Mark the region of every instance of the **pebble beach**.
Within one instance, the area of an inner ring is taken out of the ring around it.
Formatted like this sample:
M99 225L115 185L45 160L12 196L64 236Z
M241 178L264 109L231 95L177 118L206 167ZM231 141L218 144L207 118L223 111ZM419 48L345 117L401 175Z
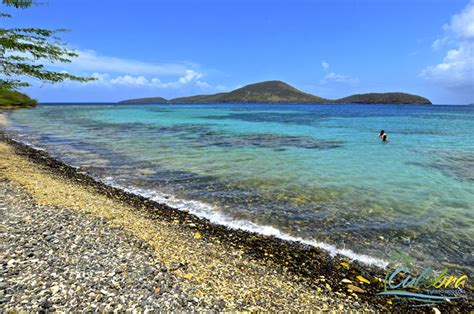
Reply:
M175 309L194 308L195 300L183 291L179 280L166 266L155 259L148 249L147 244L122 230L108 226L107 220L98 218L94 219L83 213L78 213L65 208L37 205L26 192L2 179L0 183L0 208L3 219L1 239L1 260L3 267L1 288L3 292L1 299L3 310L25 310L30 311L54 309L61 310L73 310L79 308L87 311L116 309L120 310L131 309L136 310L148 308Z

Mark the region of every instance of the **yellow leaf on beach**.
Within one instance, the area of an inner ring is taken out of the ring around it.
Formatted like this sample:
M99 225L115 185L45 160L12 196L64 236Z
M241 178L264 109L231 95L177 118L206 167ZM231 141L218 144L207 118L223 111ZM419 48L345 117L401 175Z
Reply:
M193 274L189 273L185 274L182 276L186 279L191 279L193 276Z
M345 262L341 262L340 265L347 269L349 269L349 264Z
M346 287L349 289L355 292L362 293L363 293L366 291L362 289L361 288L351 284L350 284Z
M361 282L368 284L370 284L370 281L362 276L360 275L359 274L356 278Z
M202 236L200 232L196 232L194 236L195 239L200 239Z

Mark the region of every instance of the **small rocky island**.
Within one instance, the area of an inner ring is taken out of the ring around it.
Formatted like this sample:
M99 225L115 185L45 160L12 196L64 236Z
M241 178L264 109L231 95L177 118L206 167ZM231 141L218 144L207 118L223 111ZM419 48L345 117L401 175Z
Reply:
M284 82L280 81L267 81L258 83L251 84L235 90L228 92L206 95L200 95L176 98L168 100L161 97L155 97L132 99L122 101L119 103L295 103L318 104L422 104L431 105L431 101L421 96L398 92L357 94L338 99L328 99L303 92Z

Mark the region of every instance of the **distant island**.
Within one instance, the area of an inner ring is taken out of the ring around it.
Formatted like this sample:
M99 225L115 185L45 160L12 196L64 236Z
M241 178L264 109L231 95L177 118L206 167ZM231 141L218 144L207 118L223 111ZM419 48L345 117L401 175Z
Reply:
M228 92L206 95L200 95L185 97L181 97L168 100L161 97L155 97L131 99L121 101L118 103L295 103L318 104L427 104L432 105L431 101L426 98L420 96L398 92L357 94L338 99L327 99L303 92L284 82L280 81L267 81L258 83L251 84L235 90Z

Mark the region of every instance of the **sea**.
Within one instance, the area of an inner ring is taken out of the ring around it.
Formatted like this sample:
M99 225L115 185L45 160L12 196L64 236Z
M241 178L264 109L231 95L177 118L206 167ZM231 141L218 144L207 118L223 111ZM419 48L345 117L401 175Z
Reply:
M33 109L15 111L9 114L9 124L6 131L19 141L46 151L52 156L89 174L102 182L194 214L215 223L316 246L334 254L341 254L364 263L382 267L401 261L434 268L453 267L471 272L474 266L474 106L376 105L231 104L43 104ZM390 139L383 143L377 135L384 129Z

